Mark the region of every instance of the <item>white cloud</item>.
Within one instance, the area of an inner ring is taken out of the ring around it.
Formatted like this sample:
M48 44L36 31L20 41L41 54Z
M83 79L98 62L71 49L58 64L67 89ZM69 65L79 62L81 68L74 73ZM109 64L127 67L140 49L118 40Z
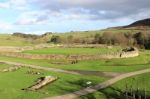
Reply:
M7 0L9 1L1 2L0 4L0 8L11 9L21 10L25 10L28 9L29 2L26 0Z
M7 3L3 2L5 3L0 3L0 8L9 8L9 3Z
M40 13L38 12L40 11L27 11L29 12L24 12L17 18L17 22L14 24L21 25L36 25L47 24L49 20L48 17L46 13L46 11L44 11Z
M79 19L80 16L82 20L86 15L87 15L92 18L87 18L85 19L92 20L105 20L103 19L110 20L115 20L119 18L127 17L130 18L129 16L132 16L137 17L136 15L140 13L141 13L141 9L144 9L143 12L147 12L144 10L149 9L150 9L150 0L115 0L72 0L74 1L66 0L33 0L33 6L35 3L35 6L41 8L45 10L46 9L50 11L53 11L61 13L61 15L65 15L69 16L70 15L70 17ZM77 10L70 13L70 8L71 9ZM144 13L145 16L148 13ZM62 11L66 11L65 13ZM87 13L88 10L88 15ZM84 16L83 18L81 17ZM93 17L94 15L94 19Z
M29 4L27 0L10 0L9 3L11 7L11 8L19 10L24 10L28 9L28 4Z
M10 30L14 28L15 27L11 24L4 22L0 22L0 30Z

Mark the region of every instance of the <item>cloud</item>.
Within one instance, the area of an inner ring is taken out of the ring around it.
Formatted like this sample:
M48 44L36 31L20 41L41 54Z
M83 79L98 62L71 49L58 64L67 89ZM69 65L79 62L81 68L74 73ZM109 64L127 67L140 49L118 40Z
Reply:
M23 10L24 10L28 9L29 1L30 0L7 0L9 1L1 2L0 3L0 8L9 9Z
M4 1L0 1L0 9L2 9L1 20L6 21L4 22L0 22L0 29L6 30L29 31L37 30L42 31L48 30L50 29L56 31L66 31L71 29L72 30L80 30L85 29L83 30L89 29L87 30L93 29L97 29L112 26L121 25L125 25L140 19L147 18L150 16L150 0L98 0L2 0Z
M36 25L47 24L49 19L47 15L45 13L47 12L42 11L44 12L39 13L39 11L29 11L27 12L22 13L19 17L18 17L16 22L14 23L17 25Z
M4 22L0 22L0 30L4 30L2 31L6 30L10 30L13 29L14 26L11 24Z
M4 2L5 3L0 3L0 8L9 8L9 4Z
M71 17L67 19L71 19L70 18L76 19L80 19L78 18L84 19L84 18L90 20L111 20L120 18L129 17L129 18L133 16L136 18L139 17L135 15L142 13L143 14L145 13L142 12L145 12L149 11L150 7L150 0L114 0L116 1L110 0L72 0L74 1L66 0L33 0L33 4L34 4L38 7L45 10L45 9L51 11L55 12L60 13L61 16L67 16ZM50 12L49 14L51 14ZM86 18L85 17L86 15Z

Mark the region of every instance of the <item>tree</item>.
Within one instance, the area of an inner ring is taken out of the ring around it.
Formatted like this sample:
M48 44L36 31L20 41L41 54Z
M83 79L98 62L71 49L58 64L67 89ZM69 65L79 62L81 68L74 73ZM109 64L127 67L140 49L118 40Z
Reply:
M114 44L114 33L106 32L104 34L103 32L102 39L103 43L106 44L110 44L108 45Z
M94 38L94 42L92 42L97 44L102 43L102 39L100 34L96 33L98 34L95 34Z
M56 44L56 43L60 43L61 41L60 37L58 36L53 35L51 38L50 42L52 42Z
M150 33L146 32L145 33L139 32L135 34L134 33L134 38L136 41L138 46L139 45L142 49L144 47L146 49L150 49Z
M68 44L72 43L73 39L73 37L74 36L71 35L67 36L67 42Z

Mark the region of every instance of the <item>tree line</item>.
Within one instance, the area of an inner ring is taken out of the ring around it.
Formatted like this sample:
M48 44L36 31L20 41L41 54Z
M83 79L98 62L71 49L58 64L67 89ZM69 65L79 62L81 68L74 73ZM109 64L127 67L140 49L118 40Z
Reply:
M48 32L42 35L25 34L23 33L14 33L13 36L16 36L29 39L33 39L34 40L39 39L43 37L46 37L47 35L51 35L48 40L44 41L47 43L52 43L59 44L57 43L70 44L102 44L113 45L130 46L136 46L140 48L150 49L150 32L145 32L129 33L130 32L126 33L115 33L107 32L101 33L97 33L92 36L86 37L78 36L78 37L75 35L70 33L69 35L65 35L63 36L58 34L50 33L52 32Z
M72 44L72 43L87 44L101 44L114 45L131 46L136 46L140 48L150 49L150 34L149 32L145 32L129 33L114 33L106 32L102 34L98 33L93 36L95 37L87 38L79 38L81 37L76 38L75 36L71 35L70 35L67 37L65 39L58 35L53 35L51 38L48 42L49 43L53 42L54 43L62 43L69 44L67 43Z

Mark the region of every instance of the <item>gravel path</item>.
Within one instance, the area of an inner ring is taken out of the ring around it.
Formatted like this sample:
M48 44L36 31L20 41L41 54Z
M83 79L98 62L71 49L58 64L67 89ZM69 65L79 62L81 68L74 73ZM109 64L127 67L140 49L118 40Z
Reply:
M113 78L97 85L83 89L72 93L67 94L54 97L49 97L44 99L72 99L80 96L87 95L87 94L96 92L98 90L103 89L110 86L115 83L123 79L133 76L141 74L150 72L150 68L146 69L133 72L129 72L129 73L122 74L119 76Z

